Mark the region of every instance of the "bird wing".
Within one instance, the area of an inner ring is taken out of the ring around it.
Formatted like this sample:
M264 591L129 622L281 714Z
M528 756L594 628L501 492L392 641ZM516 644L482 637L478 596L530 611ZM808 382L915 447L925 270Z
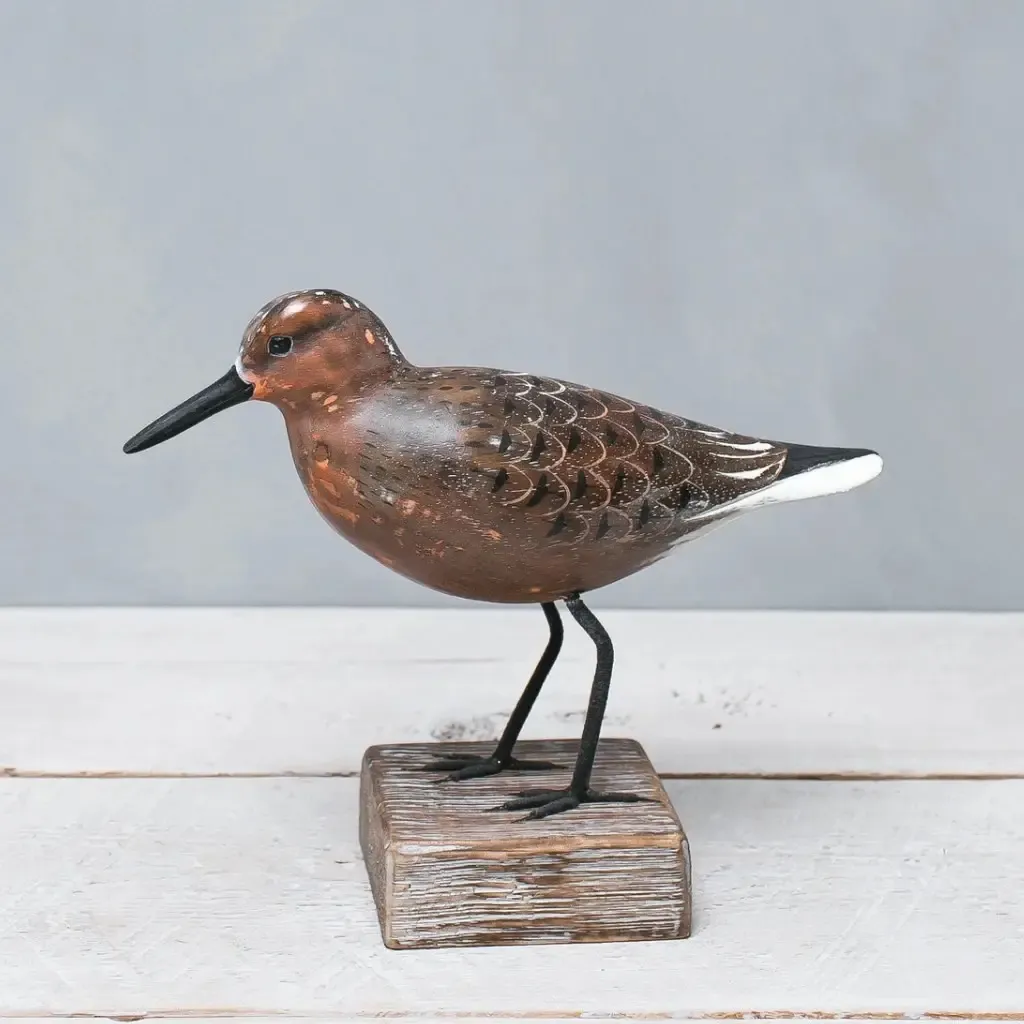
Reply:
M491 477L491 498L502 505L546 520L550 535L566 539L650 537L658 533L679 536L734 499L767 486L777 477L786 459L786 448L775 443L718 429L600 390L537 375L493 371L481 383L491 391L490 414L481 429L468 428L467 438L478 466Z

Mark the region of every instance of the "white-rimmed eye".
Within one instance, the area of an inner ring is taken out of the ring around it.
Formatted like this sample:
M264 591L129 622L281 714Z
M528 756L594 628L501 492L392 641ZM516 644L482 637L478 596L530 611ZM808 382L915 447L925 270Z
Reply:
M287 355L291 352L293 345L293 341L292 337L283 335L274 335L268 340L267 351L271 356L280 357Z

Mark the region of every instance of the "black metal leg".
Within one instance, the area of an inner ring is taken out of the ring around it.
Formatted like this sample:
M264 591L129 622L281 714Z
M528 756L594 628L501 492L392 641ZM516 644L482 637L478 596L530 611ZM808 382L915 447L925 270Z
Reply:
M589 787L609 692L614 658L613 644L607 632L583 601L579 593L573 593L564 600L569 611L594 642L596 650L596 667L578 754L570 784L566 789L527 791L492 810L511 810L530 809L527 819L542 818L592 802L637 802L649 799L635 794L594 791Z
M550 629L550 639L529 681L511 714L493 755L499 761L511 759L513 748L540 692L561 650L564 634L561 618L554 602L543 602L542 607Z
M514 746L541 690L561 650L564 632L558 609L554 602L543 602L542 606L550 631L549 641L510 717L493 753L487 758L469 756L451 757L431 762L422 768L427 771L440 771L448 773L442 781L456 781L493 775L505 770L556 770L565 767L550 762L519 760L512 756Z
M589 635L596 647L596 667L578 754L570 786L572 792L582 794L588 790L609 692L614 658L613 644L607 632L577 593L566 599L566 606L575 619Z

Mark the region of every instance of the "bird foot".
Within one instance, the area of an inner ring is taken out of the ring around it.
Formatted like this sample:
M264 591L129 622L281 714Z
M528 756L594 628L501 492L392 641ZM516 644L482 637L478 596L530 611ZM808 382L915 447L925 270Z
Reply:
M530 771L563 770L565 766L546 761L522 760L513 757L497 758L493 755L486 757L474 755L465 755L439 759L422 766L422 771L447 773L436 782L459 781L489 777L505 771Z
M577 791L570 788L555 790L527 790L498 806L488 809L492 811L509 811L529 809L530 813L517 820L523 821L539 819L576 808L585 803L614 803L653 802L651 798L629 793L605 792L588 789Z

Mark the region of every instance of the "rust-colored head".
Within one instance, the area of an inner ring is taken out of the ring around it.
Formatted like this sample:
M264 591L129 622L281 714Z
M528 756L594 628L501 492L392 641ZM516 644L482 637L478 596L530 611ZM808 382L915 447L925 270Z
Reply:
M342 396L356 393L367 384L377 382L388 375L403 359L388 331L376 315L356 299L334 290L319 289L289 293L276 298L261 308L246 329L236 367L239 376L253 387L253 398L278 403L286 398L297 399L303 392L326 391Z
M169 439L218 412L250 399L294 406L310 393L321 391L338 396L340 401L358 394L365 386L385 380L404 360L382 321L361 302L334 289L314 289L283 294L262 307L246 328L236 363L222 378L151 423L125 444L124 452L137 453Z

